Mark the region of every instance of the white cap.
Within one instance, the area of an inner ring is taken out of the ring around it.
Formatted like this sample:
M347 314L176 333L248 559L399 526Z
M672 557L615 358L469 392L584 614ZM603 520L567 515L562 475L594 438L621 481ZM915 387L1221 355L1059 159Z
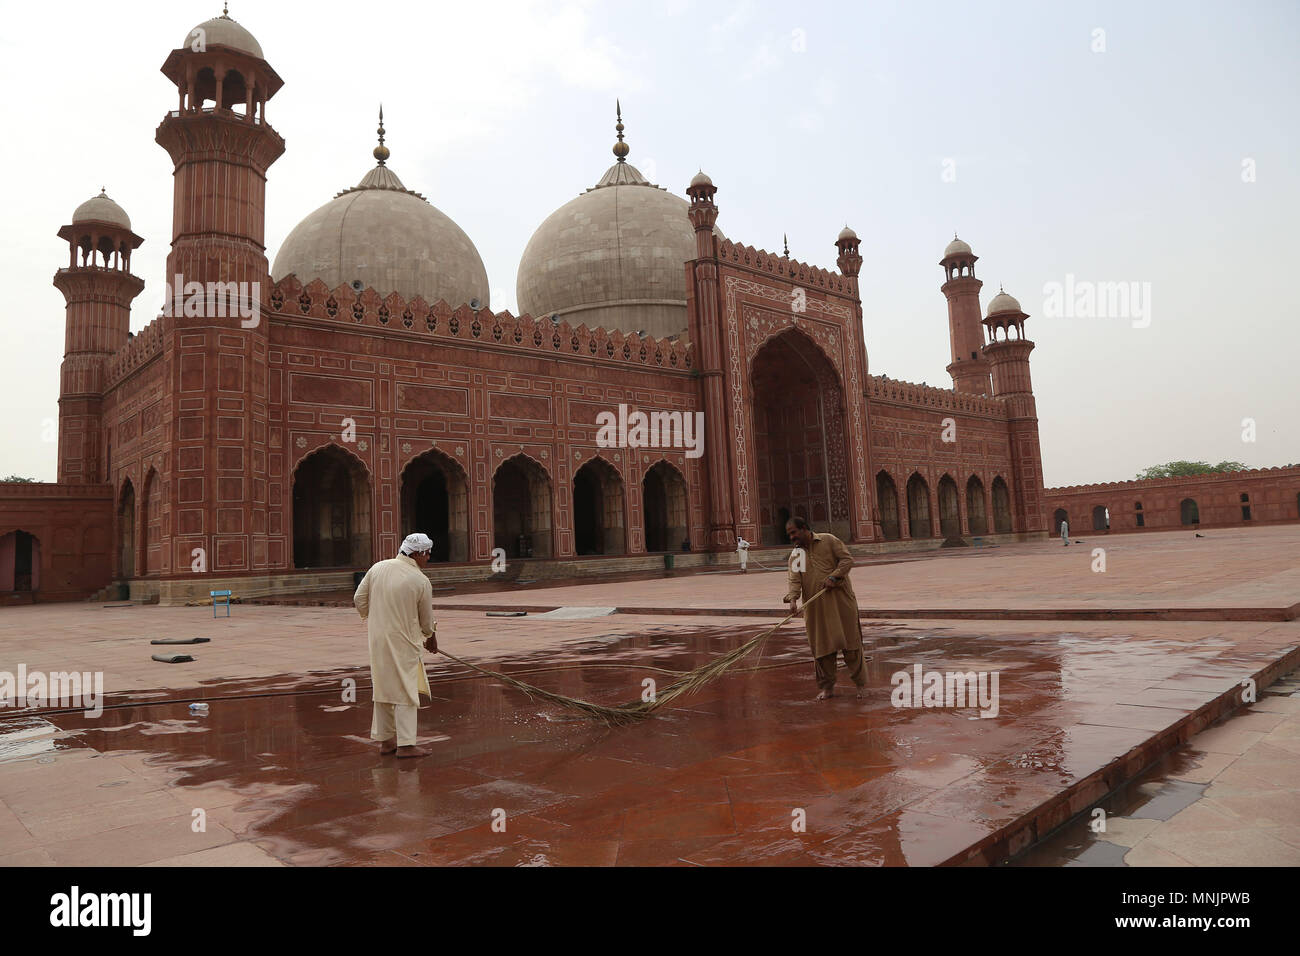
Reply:
M433 542L428 536L422 533L412 533L405 538L399 550L401 554L411 554L427 552L432 549Z

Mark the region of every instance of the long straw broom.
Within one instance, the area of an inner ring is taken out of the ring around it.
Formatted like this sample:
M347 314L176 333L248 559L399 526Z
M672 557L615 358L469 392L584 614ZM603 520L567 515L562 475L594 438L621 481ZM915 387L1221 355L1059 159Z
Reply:
M801 612L797 610L788 615L774 626L742 645L684 675L648 701L642 700L611 706L597 704L542 689L502 673L489 670L459 658L440 648L439 653L453 661L508 684L534 698L539 698L574 710L612 726L626 725L650 716L654 711L680 697L691 693L718 677L736 663L759 648L780 628ZM823 588L805 602L801 610L805 609L825 593Z

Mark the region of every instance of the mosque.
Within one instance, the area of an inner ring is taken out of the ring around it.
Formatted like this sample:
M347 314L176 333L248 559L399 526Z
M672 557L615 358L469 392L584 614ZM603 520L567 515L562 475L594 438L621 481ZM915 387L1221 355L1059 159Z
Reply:
M702 171L677 195L636 170L619 112L611 165L589 171L591 186L543 220L526 245L515 284L521 315L491 311L488 276L471 237L390 168L381 115L373 167L300 221L268 263L264 231L267 173L287 147L266 113L283 82L250 32L224 13L194 28L161 65L178 94L155 134L175 165L173 229L166 276L175 305L132 336L129 309L145 283L131 272L131 254L142 242L125 210L103 192L78 206L58 234L68 242L68 262L53 279L67 300L65 357L61 365L56 483L0 486L0 595L44 601L115 595L178 604L226 587L243 596L341 589L416 529L435 539L435 577L450 581L488 578L504 557L510 576L577 574L725 561L741 536L760 545L783 545L785 519L801 514L861 552L1043 537L1049 530L1024 310L1003 291L982 311L974 250L955 236L937 261L948 310L952 389L910 384L869 373L859 290L859 238L847 225L834 239L837 270L822 269L727 238L718 226L720 188ZM700 421L697 450L673 441L602 441L598 421L631 410L666 423Z

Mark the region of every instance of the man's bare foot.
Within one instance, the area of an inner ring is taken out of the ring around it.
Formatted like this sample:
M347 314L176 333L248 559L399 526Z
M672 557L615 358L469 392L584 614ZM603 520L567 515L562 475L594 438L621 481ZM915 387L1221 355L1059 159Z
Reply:
M819 693L815 699L820 700L824 700L832 698L834 695L833 691L828 690L824 690Z
M856 697L861 700L867 696L866 687L858 687L856 691Z
M399 758L416 758L430 755L430 751L417 746L403 746L396 749L396 756Z
M392 755L397 749L397 738L393 737L383 741L380 744L380 755Z

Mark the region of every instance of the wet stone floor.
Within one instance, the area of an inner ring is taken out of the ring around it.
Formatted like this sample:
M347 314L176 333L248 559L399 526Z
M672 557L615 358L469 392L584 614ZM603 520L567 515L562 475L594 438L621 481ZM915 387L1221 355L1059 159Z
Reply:
M785 631L727 675L637 725L606 729L490 680L447 668L430 668L434 699L419 714L421 741L433 755L412 761L380 756L369 738L368 672L344 669L260 680L209 681L166 702L112 707L96 720L77 713L5 722L0 745L0 864L253 863L311 865L931 865L952 861L1172 724L1259 664L1215 636L1181 638L1026 630L993 634L963 625L867 625L869 696L857 701L842 669L837 698L818 703L804 634ZM568 696L609 704L638 699L648 677L659 685L756 635L766 623L627 635L611 616L610 633L491 665ZM926 669L995 672L1000 676L997 715L981 718L976 708L894 707L891 677L921 664ZM1106 804L1114 820L1162 819L1205 795L1205 783L1192 776ZM1044 844L1018 862L1122 862L1124 846L1103 840ZM188 701L206 698L208 714L191 714ZM1055 840L1081 841L1070 823ZM354 702L344 694L349 678L357 682Z
M1010 865L1112 867L1143 866L1300 865L1300 674L1299 670L1267 687L1255 708L1231 716L1161 758L1155 764L1013 860Z

